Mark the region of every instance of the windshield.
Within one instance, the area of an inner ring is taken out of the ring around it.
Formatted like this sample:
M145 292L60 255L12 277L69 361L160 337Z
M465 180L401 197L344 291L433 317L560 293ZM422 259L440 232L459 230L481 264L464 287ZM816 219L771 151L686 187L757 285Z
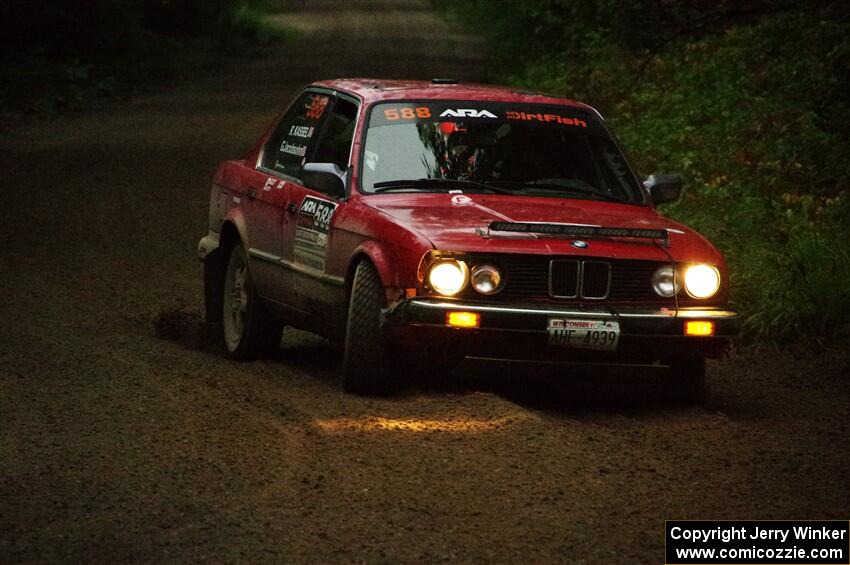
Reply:
M619 201L635 204L644 202L643 194L618 147L595 117L588 113L573 107L477 102L417 101L376 104L371 111L364 149L360 188L365 193L395 191L431 191L492 192L553 197Z

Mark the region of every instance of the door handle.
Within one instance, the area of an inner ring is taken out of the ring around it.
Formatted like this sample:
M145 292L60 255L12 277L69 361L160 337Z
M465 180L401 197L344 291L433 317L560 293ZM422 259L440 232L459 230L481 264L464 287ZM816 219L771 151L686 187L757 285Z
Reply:
M288 203L286 207L286 211L291 214L296 214L297 212L297 208L295 204L291 202L289 203Z
M256 197L257 191L256 189L251 188L250 190L249 188L247 195L250 199L254 199Z

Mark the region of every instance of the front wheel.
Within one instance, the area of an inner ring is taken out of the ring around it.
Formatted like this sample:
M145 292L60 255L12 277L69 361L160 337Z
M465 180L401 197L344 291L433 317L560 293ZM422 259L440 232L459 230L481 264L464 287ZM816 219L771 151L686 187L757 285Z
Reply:
M357 265L353 281L348 311L341 384L345 391L360 394L387 394L389 386L391 367L390 357L392 352L380 328L381 311L386 305L385 293L377 271L373 265L366 260Z
M701 405L705 403L707 396L707 391L705 367L705 359L701 357L692 357L678 360L671 363L669 376L671 392L676 399L692 404Z
M279 346L283 329L283 325L272 319L261 302L251 281L246 254L242 245L236 244L232 249L225 274L223 293L223 331L226 348L229 355L237 360L247 360L259 358L269 353Z

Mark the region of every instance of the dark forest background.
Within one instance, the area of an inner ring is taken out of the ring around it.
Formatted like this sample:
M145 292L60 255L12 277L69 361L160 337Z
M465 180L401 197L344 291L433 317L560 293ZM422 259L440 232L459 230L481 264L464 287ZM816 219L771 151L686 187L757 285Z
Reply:
M252 54L277 37L261 23L264 0L38 0L6 2L0 20L0 109L7 120L30 114L42 115L85 106L95 98L126 94L144 85L190 77L220 63L224 59Z
M686 196L663 211L697 228L723 249L731 266L734 305L747 315L746 335L750 340L783 342L803 337L828 343L850 337L850 83L850 1L709 0L433 0L451 21L485 35L490 49L492 79L583 100L599 108L625 143L641 173L678 172L686 176ZM33 114L42 116L85 106L98 97L128 94L147 84L190 77L230 57L251 54L279 38L262 25L263 0L46 0L5 5L0 23L0 111L6 121Z
M582 100L599 108L625 143L641 173L678 172L685 176L686 194L681 202L664 208L664 212L700 230L723 249L731 268L734 305L746 314L748 339L771 342L813 338L824 343L847 339L850 328L850 96L850 5L849 1L686 0L437 0L438 5L456 22L486 33L497 80Z

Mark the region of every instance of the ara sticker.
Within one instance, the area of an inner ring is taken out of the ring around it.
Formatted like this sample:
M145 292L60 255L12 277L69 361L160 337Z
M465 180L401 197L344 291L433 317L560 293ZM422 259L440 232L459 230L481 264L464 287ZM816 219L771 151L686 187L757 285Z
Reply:
M449 117L460 118L464 117L473 118L490 118L494 119L498 117L487 110L465 109L447 109L440 114L440 117Z
M328 233L331 219L338 204L311 196L307 196L302 202L299 212L299 217L298 226L307 227L323 233Z
M326 250L331 221L337 206L337 203L307 195L303 200L299 209L294 244L294 258L296 262L320 271L325 271L325 262Z

